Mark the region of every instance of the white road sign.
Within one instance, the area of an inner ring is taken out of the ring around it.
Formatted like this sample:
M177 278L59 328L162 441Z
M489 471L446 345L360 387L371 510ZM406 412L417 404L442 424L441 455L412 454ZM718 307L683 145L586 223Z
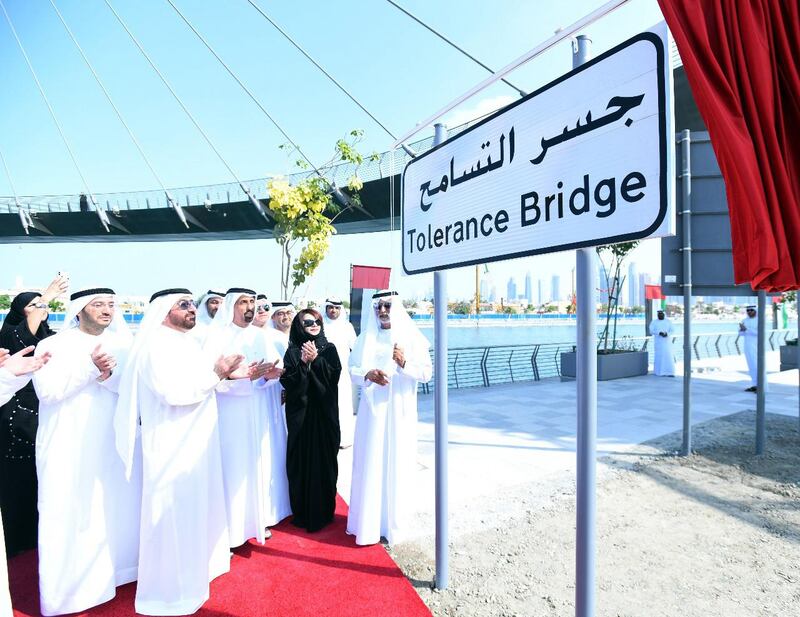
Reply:
M409 162L403 174L402 225L403 268L411 274L519 257L673 234L672 200L674 159L671 74L665 28L661 35L651 32L639 34Z

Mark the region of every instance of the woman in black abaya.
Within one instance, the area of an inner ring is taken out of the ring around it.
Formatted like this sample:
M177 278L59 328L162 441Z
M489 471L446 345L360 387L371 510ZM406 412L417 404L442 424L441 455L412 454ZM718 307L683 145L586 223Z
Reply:
M290 343L284 358L284 373L280 380L286 392L286 415L288 431L287 454L287 476L294 524L311 532L321 529L333 520L338 472L337 458L340 441L340 430L338 416L338 379L342 369L336 347L325 339L321 314L312 309L305 309L295 316L290 331Z
M0 502L5 538L6 552L9 557L23 551L36 547L38 519L37 500L37 479L35 463L35 442L38 425L38 400L31 380L0 408ZM46 307L49 291L54 298L57 290L48 288L45 294L27 292L17 295L13 302L0 330L0 347L8 349L11 354L16 353L30 346L35 346L43 339L54 334L47 323L48 313Z

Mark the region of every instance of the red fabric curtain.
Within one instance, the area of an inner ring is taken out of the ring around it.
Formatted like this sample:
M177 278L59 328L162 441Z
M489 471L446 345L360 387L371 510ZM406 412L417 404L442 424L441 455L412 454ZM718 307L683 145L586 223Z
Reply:
M800 288L800 64L800 2L796 0L658 0L677 44L698 109L707 126L725 183L730 213L735 283L749 282L754 289L780 291Z

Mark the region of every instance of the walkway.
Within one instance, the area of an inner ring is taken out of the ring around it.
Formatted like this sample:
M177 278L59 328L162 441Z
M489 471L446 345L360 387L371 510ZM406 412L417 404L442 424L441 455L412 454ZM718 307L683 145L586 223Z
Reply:
M491 520L493 524L537 503L545 503L555 491L572 489L575 477L576 410L575 383L550 379L542 381L449 391L449 417L450 520L453 539L474 530ZM682 428L682 365L678 365L676 378L648 376L598 383L598 454L637 451L640 443ZM697 423L756 407L756 396L743 390L750 385L743 356L696 362L692 385L693 423ZM415 537L426 537L434 534L434 395L419 396L420 419ZM778 352L767 353L768 375L767 412L798 416L798 371L778 372ZM340 494L348 498L353 449L347 449L340 458ZM602 464L597 466L599 478L605 472Z

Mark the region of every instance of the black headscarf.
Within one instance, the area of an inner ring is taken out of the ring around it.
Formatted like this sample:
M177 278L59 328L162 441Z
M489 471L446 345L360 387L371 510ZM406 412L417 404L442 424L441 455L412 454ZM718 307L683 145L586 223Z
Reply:
M316 319L318 318L306 308L296 314L292 322L290 329L289 338L290 344L299 348L307 341L314 341L319 352L329 344L324 334L324 326L320 325L320 333L316 336L312 336L306 332L302 322L306 317Z
M2 324L2 329L0 329L0 334L4 334L24 322L26 318L24 311L25 307L35 298L42 295L37 292L24 292L17 295L11 304L10 309ZM40 340L54 334L47 322L47 317L41 323L37 331L34 335Z

